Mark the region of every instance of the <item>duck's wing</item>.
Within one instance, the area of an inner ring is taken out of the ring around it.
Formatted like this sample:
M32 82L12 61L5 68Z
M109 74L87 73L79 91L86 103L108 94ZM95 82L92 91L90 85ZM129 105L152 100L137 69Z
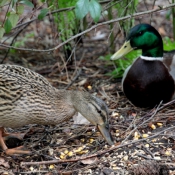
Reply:
M0 64L0 74L2 75L6 75L6 77L11 78L9 77L14 77L20 81L25 81L27 85L28 82L29 84L34 82L35 83L38 85L49 87L52 87L52 85L42 76L37 73L34 72L29 69L19 66L15 65L2 64L1 66Z

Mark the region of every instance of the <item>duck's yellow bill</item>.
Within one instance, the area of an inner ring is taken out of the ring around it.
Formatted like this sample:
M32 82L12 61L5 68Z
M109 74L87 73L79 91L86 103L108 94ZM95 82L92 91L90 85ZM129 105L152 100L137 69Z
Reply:
M126 41L120 49L121 50L119 50L114 54L111 56L111 60L116 60L121 58L133 50L135 49L131 47L130 42L131 41Z
M105 124L101 125L97 125L99 130L100 130L100 131L104 138L107 142L109 145L113 145L114 144L113 139L110 132L109 133L109 128L105 126L107 125Z

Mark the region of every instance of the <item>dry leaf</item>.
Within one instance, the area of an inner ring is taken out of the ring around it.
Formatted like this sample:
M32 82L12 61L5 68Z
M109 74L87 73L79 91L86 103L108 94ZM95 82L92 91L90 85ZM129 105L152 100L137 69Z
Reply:
M83 116L79 113L77 114L79 115L74 115L73 118L74 124L89 124L90 122Z
M10 168L9 163L4 160L4 158L0 157L0 166L4 166L6 168Z
M83 86L86 82L87 84L87 79L84 79L78 83L79 86Z
M106 33L102 33L102 31L98 31L94 34L96 35L90 38L93 40L100 40L105 39L106 35Z
M98 158L96 156L95 158L91 158L80 161L84 164L88 164L89 165L97 162L98 160Z

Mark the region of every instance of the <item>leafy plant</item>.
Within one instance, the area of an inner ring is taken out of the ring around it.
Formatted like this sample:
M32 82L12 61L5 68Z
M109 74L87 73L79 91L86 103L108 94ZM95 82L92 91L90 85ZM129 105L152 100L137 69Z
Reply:
M14 44L15 47L18 47L25 46L25 42L28 41L29 38L33 38L34 37L34 33L33 32L29 32L31 33L28 33L23 37L22 38L20 41L16 41ZM15 53L17 51L14 49L10 49L11 54L12 53Z
M101 14L101 6L97 0L78 0L75 7L75 13L77 18L80 19L84 18L88 13L88 11L95 22L98 22L99 19Z
M127 15L131 15L134 14L135 10L136 9L139 2L138 0L131 0L133 1L126 0L122 0L122 1L115 2L117 1L112 1L109 8L107 8L108 12L108 19L111 20L116 17L113 16L113 12L116 11L118 19L119 18ZM134 25L134 18L129 18L131 19L119 22L120 26L122 30L123 32L124 30L124 36L130 28ZM115 38L115 34L113 30L114 28L114 24L112 23L110 24L110 28L112 31L110 37L110 51L113 53L115 49L114 44L113 45Z
M58 13L53 14L55 23L57 26L60 38L62 42L66 41L67 39L83 30L84 30L86 24L85 21L81 21L89 12L90 14L96 23L99 20L101 12L101 7L97 0L66 0L68 1L62 0L56 0L58 1L52 0L50 0L48 1L49 5L54 5L55 10L62 9L68 9L68 10L63 11ZM75 40L70 43L68 43L63 46L64 50L65 56L67 59L72 55L73 46L74 46L77 40ZM73 8L71 7L75 7L75 9ZM68 8L70 8L70 11L69 9Z
M9 7L7 12L5 16L4 15L4 19L3 23L0 23L0 38L2 38L5 33L7 33L11 32L12 29L16 27L20 17L23 14L24 10L24 5L28 6L32 8L34 8L34 6L32 2L28 0L1 0L0 3L0 11L3 6L8 5ZM42 8L38 16L38 19L42 20L47 14L47 13L51 7L43 9Z
M0 38L2 38L5 33L9 33L14 27L16 27L17 24L21 14L23 13L24 9L24 5L25 5L29 6L33 8L35 6L28 0L19 0L21 1L13 0L3 0L0 2L0 6L1 8L6 5L9 5L8 11L7 12L5 17L4 15L4 19L3 23L0 24Z
M117 12L117 16L120 17L127 16L125 15L130 15L134 14L136 9L139 2L138 0L128 1L130 0L122 0L124 1L119 1L119 3L118 3L113 7L116 8ZM130 18L130 19L125 21L121 21L120 24L125 34L126 33L127 33L130 28L134 25L134 20L135 22L134 18Z
M115 64L116 68L111 72L107 73L107 75L112 76L114 78L120 78L122 77L124 72L129 65L131 65L134 60L140 55L141 55L141 50L135 50L131 52L126 55L125 58L116 60L112 62ZM113 63L111 62L113 61L110 61L111 54L108 54L110 55L106 55L105 57L100 57L100 59L107 61L107 63L108 65Z
M165 37L163 40L164 48L165 51L168 51L175 50L175 41L172 41L169 37Z

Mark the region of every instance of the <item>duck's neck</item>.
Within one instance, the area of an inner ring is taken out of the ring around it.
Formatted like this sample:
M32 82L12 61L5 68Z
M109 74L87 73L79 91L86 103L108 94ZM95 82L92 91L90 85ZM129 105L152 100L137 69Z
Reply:
M163 57L163 45L161 44L157 46L151 49L151 48L148 49L147 47L142 49L142 55L148 57Z

